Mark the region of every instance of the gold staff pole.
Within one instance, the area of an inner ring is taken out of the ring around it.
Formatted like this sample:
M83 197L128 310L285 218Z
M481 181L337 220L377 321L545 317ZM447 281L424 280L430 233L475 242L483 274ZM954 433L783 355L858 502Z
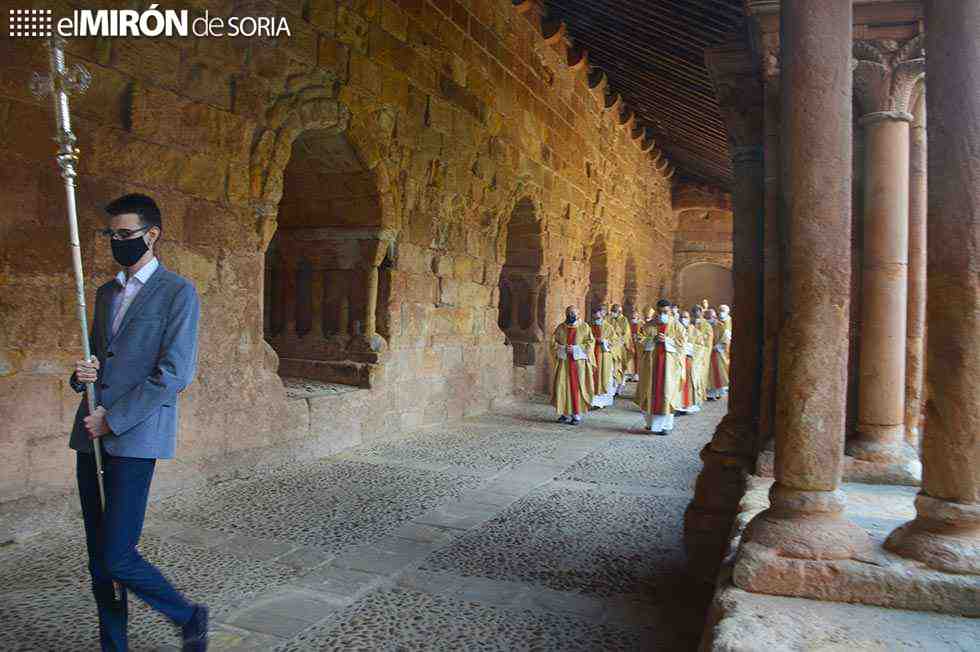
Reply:
M34 72L31 83L31 91L38 99L50 94L53 100L56 129L55 141L59 144L56 157L64 181L67 203L70 246L76 290L77 312L81 331L83 351L86 361L92 357L89 342L86 305L75 196L75 186L79 149L75 146L76 138L71 128L68 98L70 94L85 92L91 82L91 74L78 63L69 71L65 65L64 38L54 34L46 40L49 53L50 73L47 77ZM101 509L104 514L106 507L100 439L92 439L92 443L97 473L97 479ZM94 383L86 383L86 396L89 415L95 412L96 405ZM118 600L121 594L114 582L114 597Z

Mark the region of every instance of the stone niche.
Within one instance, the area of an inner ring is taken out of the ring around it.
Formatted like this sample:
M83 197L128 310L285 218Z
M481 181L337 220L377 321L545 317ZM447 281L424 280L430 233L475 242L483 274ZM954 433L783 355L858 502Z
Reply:
M303 133L295 140L283 180L283 193L278 212L278 229L265 254L264 336L279 356L279 375L286 377L297 377L367 387L371 386L371 376L380 361L386 334L378 329L388 322L379 316L378 296L388 296L380 270L384 265L392 240L382 228L382 205L374 174L366 169L343 133L314 129Z
M542 224L530 199L523 199L515 206L508 226L506 256L499 283L499 297L498 324L506 336L506 343L513 347L514 365L520 367L533 367L546 357L544 330L547 287L547 276L544 272L544 253Z

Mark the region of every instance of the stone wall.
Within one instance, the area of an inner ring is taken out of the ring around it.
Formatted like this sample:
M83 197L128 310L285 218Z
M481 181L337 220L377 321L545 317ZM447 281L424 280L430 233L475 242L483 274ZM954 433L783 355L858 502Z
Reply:
M732 223L733 215L730 195L713 188L695 184L679 184L673 190L673 209L676 221L673 258L673 280L670 297L681 306L689 307L703 298L708 298L712 305L732 302L732 285L730 277L733 261Z
M508 224L515 206L530 204L539 225L546 337L566 304L584 305L591 278L603 278L608 299L651 302L672 276L673 222L668 168L617 103L606 96L604 76L589 73L586 58L570 51L561 31L544 39L537 5L531 2L423 0L297 1L249 4L253 15L287 15L293 36L273 39L87 39L69 43L68 62L81 62L93 73L93 88L71 103L81 156L77 197L90 307L96 286L116 271L107 244L96 238L105 203L124 192L143 191L156 198L165 216L161 261L194 281L202 298L199 374L182 398L179 459L159 469L158 492L296 457L328 454L355 443L485 411L516 392L546 389L548 361L519 368L498 324L499 275L506 260ZM64 191L53 160L51 105L29 95L30 73L47 70L46 54L39 40L3 39L0 102L0 320L0 501L67 494L75 485L67 434L78 399L65 382L80 351L67 244ZM372 219L370 242L351 268L378 274L377 341L368 341L358 390L287 393L264 331L265 258L282 204L303 228L357 229L362 222L331 180L350 172L351 195ZM324 166L323 189L309 196L330 210L302 210L304 181L289 182L293 144L308 133L305 152ZM356 154L357 170L348 171L317 144L340 139ZM192 2L219 16L233 14L226 3ZM51 2L56 17L68 13L67 3Z

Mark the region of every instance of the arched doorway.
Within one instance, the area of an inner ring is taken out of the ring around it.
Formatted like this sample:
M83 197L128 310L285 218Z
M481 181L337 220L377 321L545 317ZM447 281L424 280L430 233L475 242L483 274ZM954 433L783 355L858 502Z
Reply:
M345 134L327 129L311 129L300 134L292 144L291 156L283 174L283 195L278 207L278 228L266 252L264 336L279 356L279 374L361 386L369 386L369 365L377 362L387 336L387 321L383 297L387 296L386 280L380 272L391 244L382 228L382 202L373 171L366 168Z
M595 307L606 304L608 300L608 278L609 278L607 245L604 236L599 235L594 243L590 259L589 288L586 299L586 319L591 320L592 312Z
M525 197L514 208L507 229L505 262L501 271L499 285L498 324L513 348L515 366L528 367L535 365L539 357L538 345L544 341L544 325L543 320L546 298L546 278L543 274L543 242L542 223L537 217L534 204Z
M733 281L732 270L719 264L707 262L689 264L681 270L679 276L679 298L678 305L689 307L706 297L713 306L724 304L731 305L733 300Z

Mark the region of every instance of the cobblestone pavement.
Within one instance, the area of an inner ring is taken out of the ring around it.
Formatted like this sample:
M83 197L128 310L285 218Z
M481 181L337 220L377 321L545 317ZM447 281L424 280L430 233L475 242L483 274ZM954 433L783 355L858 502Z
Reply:
M669 438L630 433L643 419L630 400L620 398L614 407L590 414L582 427L555 424L553 410L540 399L504 407L498 413L348 450L334 457L293 464L263 475L191 489L151 504L140 548L187 596L212 606L212 650L694 650L698 643L710 594L685 577L681 519L701 463L697 455L726 409L724 402L709 403L701 414L680 418ZM0 548L0 650L80 651L97 649L97 624L87 576L81 520ZM179 650L175 629L132 596L130 634L132 650Z

